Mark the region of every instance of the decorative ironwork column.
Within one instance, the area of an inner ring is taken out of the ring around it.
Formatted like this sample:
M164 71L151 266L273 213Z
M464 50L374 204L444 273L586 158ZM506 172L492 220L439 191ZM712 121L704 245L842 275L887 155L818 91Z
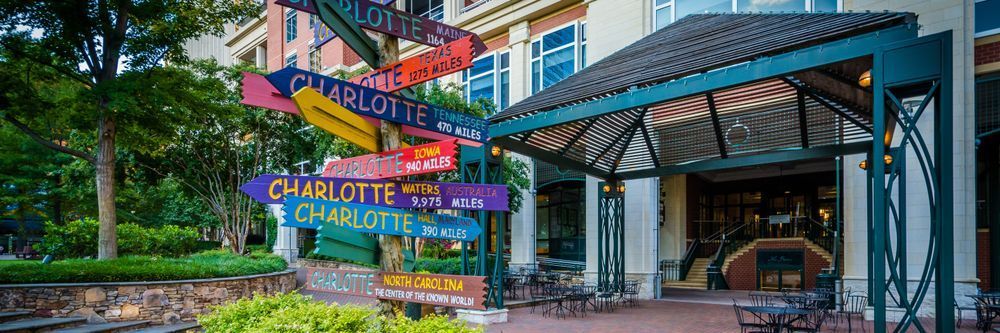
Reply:
M906 332L911 327L921 332L927 331L916 316L934 281L935 332L954 332L954 267L953 208L952 73L952 35L949 31L911 40L885 45L875 54L872 71L873 111L873 146L868 163L872 178L872 225L870 239L872 259L870 275L871 303L874 308L875 333L886 332L887 289L894 284L893 304L905 312L893 331ZM906 160L911 157L916 160L920 177L924 180L921 190L926 192L930 229L925 264L911 295L906 288L905 231L908 227L906 195L914 189L906 189ZM927 141L917 124L924 116L933 118L933 136ZM896 201L892 200L892 191L898 189ZM889 228L890 217L896 228ZM893 245L892 236L898 241Z
M599 182L598 217L598 287L604 291L613 291L620 292L624 285L624 194L625 188L624 183L619 181Z
M485 306L490 307L491 302L498 309L503 309L503 286L502 282L504 265L503 257L506 225L506 216L504 212L492 211L466 211L465 215L476 219L484 232L479 235L475 266L470 268L468 251L469 247L468 242L462 242L462 275L470 275L486 276L489 287ZM499 146L485 144L480 147L461 146L461 173L463 182L486 184L503 184L503 152ZM495 223L495 259L490 266L488 251L491 233L490 223Z

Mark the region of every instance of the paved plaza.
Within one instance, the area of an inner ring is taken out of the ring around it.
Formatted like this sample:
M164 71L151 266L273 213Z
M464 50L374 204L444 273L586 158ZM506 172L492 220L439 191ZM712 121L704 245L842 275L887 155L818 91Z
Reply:
M542 332L546 333L565 332L679 332L741 332L737 326L731 298L736 298L741 304L745 304L746 291L672 291L665 293L665 299L658 300L640 301L637 307L616 309L613 313L588 313L586 317L568 317L564 319L557 319L553 316L543 317L538 309L532 314L530 307L510 309L508 323L491 325L486 331L491 333L512 332ZM842 321L837 325L831 321L823 328L822 332L848 332L847 321ZM957 332L976 332L973 321L965 321ZM925 318L924 322L928 332L934 332L932 319ZM872 321L864 322L866 332L872 332ZM855 320L852 332L862 332ZM910 332L918 331L910 328Z

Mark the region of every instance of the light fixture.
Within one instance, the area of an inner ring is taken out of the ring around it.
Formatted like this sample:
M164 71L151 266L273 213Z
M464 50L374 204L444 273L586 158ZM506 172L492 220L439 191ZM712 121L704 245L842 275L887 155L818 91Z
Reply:
M492 146L491 151L491 153L493 157L497 157L500 156L501 152L501 148L498 146Z
M859 168L863 170L866 170L867 168L867 160L862 160L859 164Z
M893 161L893 159L892 155L888 154L885 154L883 158L886 165L891 165Z
M618 192L620 193L624 193L626 189L624 184L619 184L618 187Z
M611 186L609 185L604 185L603 188L602 187L604 193L610 193L611 189Z
M858 80L858 83L861 87L868 88L870 87L872 83L871 70L867 70L861 74Z

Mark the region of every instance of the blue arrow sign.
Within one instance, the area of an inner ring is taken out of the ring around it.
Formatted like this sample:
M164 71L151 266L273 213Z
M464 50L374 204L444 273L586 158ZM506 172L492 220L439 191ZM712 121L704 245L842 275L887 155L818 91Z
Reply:
M331 226L343 227L360 232L426 238L435 238L464 241L473 241L483 231L474 219L448 215L427 213L390 208L323 200L294 196L286 196L283 209L285 222L281 226L314 229Z
M473 141L484 143L488 141L487 131L488 123L485 119L443 108L330 77L292 67L287 67L265 77L284 97L289 97L303 87L312 87L338 104L357 114L393 122Z

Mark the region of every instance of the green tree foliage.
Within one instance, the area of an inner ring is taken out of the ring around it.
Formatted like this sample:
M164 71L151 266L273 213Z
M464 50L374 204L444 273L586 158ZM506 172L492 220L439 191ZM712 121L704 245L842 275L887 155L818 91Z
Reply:
M225 24L260 12L255 1L175 0L89 0L69 1L42 0L38 1L0 1L0 99L0 118L39 144L53 150L76 157L94 166L98 213L100 220L98 257L105 259L117 257L115 230L117 219L115 204L117 149L124 148L137 151L152 150L174 139L174 127L195 109L174 106L191 102L190 97L198 95L198 87L183 70L163 66L164 62L183 63L187 60L183 47L185 41L206 34L222 35Z
M314 130L297 117L264 109L245 106L239 103L240 95L238 82L242 68L224 68L211 61L200 61L190 64L196 86L204 87L194 100L179 104L185 107L197 108L198 112L189 114L192 119L177 129L176 135L179 139L162 145L156 150L147 152L138 160L142 166L180 185L191 197L196 198L207 208L218 222L232 250L243 254L252 223L263 219L263 206L240 191L241 186L263 173L297 172L296 163L310 159L319 146L312 142Z
M490 99L480 98L470 103L466 102L461 85L450 83L445 85L417 86L416 95L417 100L456 111L480 117L488 117L496 112L496 106ZM527 189L530 185L530 180L526 176L529 170L527 164L520 160L509 158L504 159L502 179L508 188L508 200L511 213L517 213L522 207L522 200L521 191ZM461 178L459 172L448 172L435 176L439 180L453 182L459 182Z

